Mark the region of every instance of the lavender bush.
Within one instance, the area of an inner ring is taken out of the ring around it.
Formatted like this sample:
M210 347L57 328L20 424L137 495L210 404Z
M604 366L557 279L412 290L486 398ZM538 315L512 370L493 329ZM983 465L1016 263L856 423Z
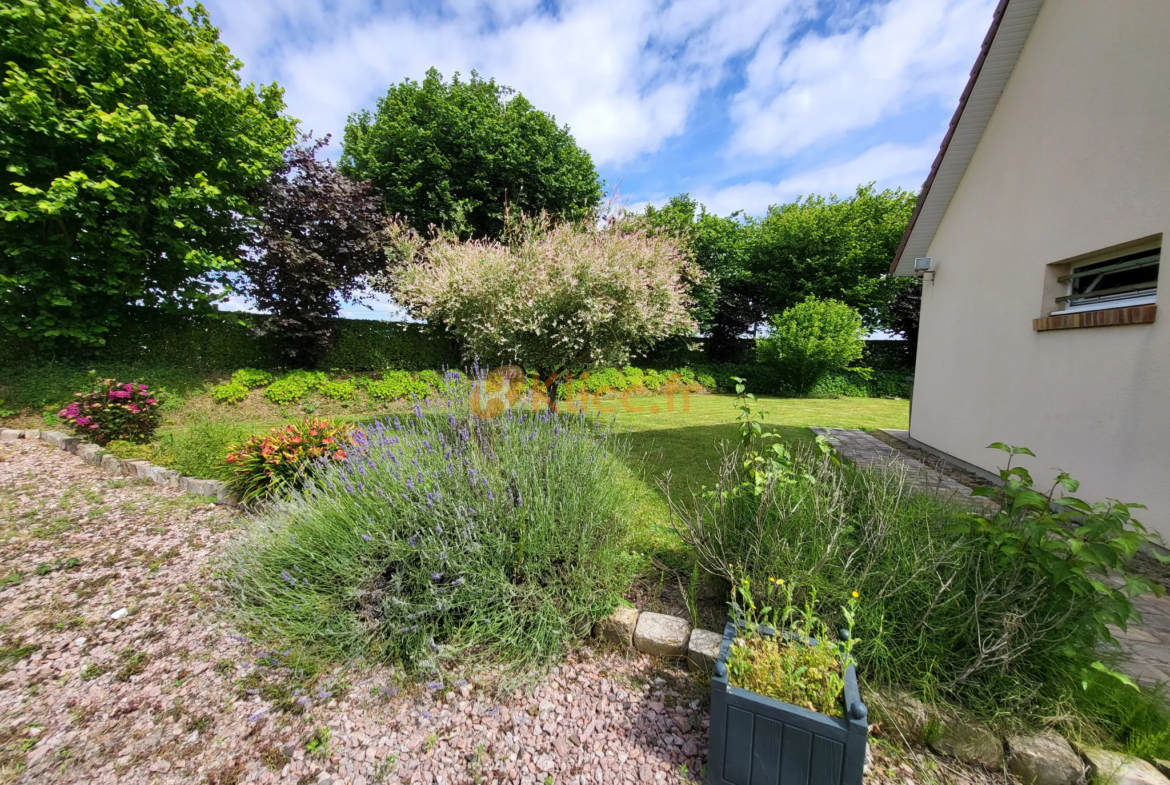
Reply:
M448 665L501 664L502 672L517 675L551 662L614 606L630 579L632 560L623 550L630 483L621 445L603 426L582 417L513 409L487 420L473 416L464 398L416 406L413 415L376 421L358 432L345 460L322 466L305 487L255 519L229 556L222 573L244 624L258 636L276 643L303 646L327 656L369 656L403 663L432 680Z

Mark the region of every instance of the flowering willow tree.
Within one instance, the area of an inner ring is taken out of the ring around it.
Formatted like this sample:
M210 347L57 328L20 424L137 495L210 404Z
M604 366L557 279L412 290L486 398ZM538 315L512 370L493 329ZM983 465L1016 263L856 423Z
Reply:
M689 313L688 284L699 274L670 239L614 229L565 223L553 226L537 220L511 236L507 244L491 241L462 241L447 237L434 238L413 260L391 274L397 299L416 316L458 338L467 359L477 358L496 363L515 363L546 380L550 408L555 409L558 389L565 378L596 365L626 365L631 354L647 349L667 337L695 332L696 323Z

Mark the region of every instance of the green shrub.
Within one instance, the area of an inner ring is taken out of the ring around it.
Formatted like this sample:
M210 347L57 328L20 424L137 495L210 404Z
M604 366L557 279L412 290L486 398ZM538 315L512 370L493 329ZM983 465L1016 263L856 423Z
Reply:
M356 395L357 391L357 387L353 381L346 380L324 381L318 388L319 394L328 399L341 401L352 400Z
M627 387L642 387L645 374L642 369L632 366L625 366L622 371L627 381Z
M442 390L444 385L443 378L437 371L428 369L420 371L417 375L417 380L425 384L432 389L436 391Z
M94 380L92 388L86 392L76 393L76 399L58 413L58 418L80 438L99 444L115 441L142 443L150 441L161 420L158 401L148 389L147 385L139 382L118 382L113 379Z
M247 398L250 391L247 385L233 381L217 385L212 389L211 394L214 401L218 403L225 403L234 404L242 402Z
M647 390L654 392L659 391L667 383L667 378L656 370L648 370L644 376L643 383Z
M253 388L267 386L271 384L274 380L273 375L267 371L250 368L242 368L234 372L231 377L232 383L242 385L248 388Z
M269 385L265 392L265 397L271 401L280 405L288 405L299 401L318 389L328 379L323 372L296 370L282 377Z
M515 674L548 664L589 631L593 622L613 609L628 584L632 563L622 549L629 505L625 448L582 419L523 413L485 421L469 416L465 403L450 413L374 423L353 447L348 460L324 468L301 490L261 517L230 552L224 576L242 623L273 643L307 647L330 657L364 656L399 661L437 681L440 667L483 664Z
M231 467L230 488L241 502L246 503L286 493L300 486L322 462L340 462L346 460L346 451L351 445L351 426L338 425L325 420L306 419L299 422L272 429L267 435L252 436L244 442L230 448L225 460Z
M366 382L365 388L370 397L376 400L387 401L393 401L412 398L423 399L430 393L430 388L426 382L413 378L409 372L400 370L384 371L382 380L374 380Z
M1069 699L1069 685L1093 675L1099 645L1110 641L1105 623L1123 626L1135 616L1128 596L1103 582L1108 572L1126 578L1126 591L1149 591L1149 582L1126 572L1127 561L1148 536L1130 516L1130 507L1115 502L1095 507L1034 492L1022 469L1004 472L1009 487L1001 511L977 515L967 506L916 490L902 464L866 469L836 463L832 456L800 449L782 473L754 482L739 454L727 457L717 489L730 491L684 503L672 500L672 510L706 570L730 579L729 564L737 564L757 587L772 577L785 578L830 606L844 606L855 589L863 599L856 612L857 661L871 682L912 687L932 697L945 697L986 715L1038 716Z
M627 379L622 372L614 368L600 368L590 371L586 384L586 389L593 394L625 390L627 386Z
M770 336L757 340L757 352L760 362L776 366L788 385L798 394L806 395L825 374L844 368L862 356L864 349L864 331L859 313L848 305L834 300L819 300L810 297L770 321Z

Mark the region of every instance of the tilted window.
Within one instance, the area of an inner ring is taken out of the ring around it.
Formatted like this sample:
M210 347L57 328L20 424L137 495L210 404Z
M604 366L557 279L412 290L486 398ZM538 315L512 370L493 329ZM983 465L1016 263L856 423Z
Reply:
M1067 286L1067 294L1056 298L1062 308L1054 313L1064 313L1151 304L1156 302L1157 282L1160 259L1160 247L1079 266L1073 266L1068 274L1060 277L1058 281Z

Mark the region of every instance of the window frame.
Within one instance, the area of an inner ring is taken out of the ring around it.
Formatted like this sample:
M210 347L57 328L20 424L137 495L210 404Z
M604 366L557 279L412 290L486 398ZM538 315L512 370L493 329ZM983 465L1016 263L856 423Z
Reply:
M1157 303L1158 278L1160 274L1162 250L1159 246L1139 251L1124 253L1093 261L1070 264L1068 274L1057 279L1059 283L1066 283L1067 293L1056 300L1064 305L1051 315L1067 314L1151 304ZM1087 268L1107 267L1112 263L1123 264L1130 261L1143 263L1119 270L1110 270L1099 274L1106 275L1112 272L1124 272L1128 269L1140 269L1157 266L1158 270L1150 286L1132 290L1132 294L1122 291L1105 295L1108 299L1092 299L1093 293L1075 294L1076 280L1090 276L1094 271ZM1069 305L1078 300L1091 300L1087 302Z

